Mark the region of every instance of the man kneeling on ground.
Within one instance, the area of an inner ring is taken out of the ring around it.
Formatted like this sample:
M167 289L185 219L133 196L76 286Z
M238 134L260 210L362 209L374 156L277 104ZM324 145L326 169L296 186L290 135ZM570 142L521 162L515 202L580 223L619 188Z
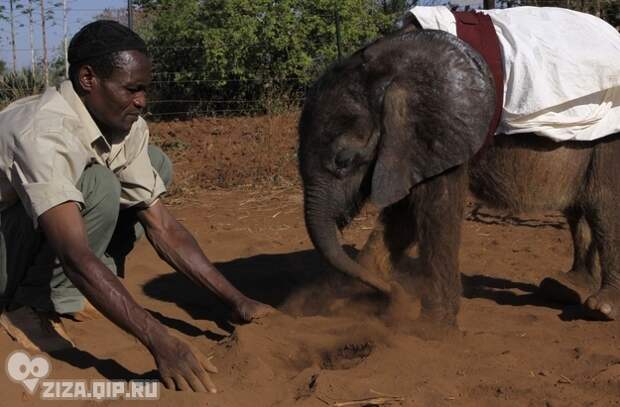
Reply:
M63 82L58 89L48 88L43 95L17 100L0 113L0 306L5 310L0 318L3 326L14 336L21 333L34 342L40 341L48 351L72 344L59 323L58 314L73 314L82 311L86 299L107 318L139 339L153 355L166 387L216 392L208 373L216 370L206 357L189 345L171 335L154 317L135 302L115 274L121 274L125 257L138 236L144 232L159 255L174 268L201 286L209 289L232 308L237 317L246 322L269 313L272 309L266 305L248 298L236 289L214 268L191 235L169 212L159 199L172 177L171 163L161 150L148 144L148 128L140 114L146 105L146 92L151 80L151 65L143 39L127 28L113 21L97 21L82 28L72 39L69 47L70 81ZM28 334L28 329L45 324L60 342L50 342L44 331Z

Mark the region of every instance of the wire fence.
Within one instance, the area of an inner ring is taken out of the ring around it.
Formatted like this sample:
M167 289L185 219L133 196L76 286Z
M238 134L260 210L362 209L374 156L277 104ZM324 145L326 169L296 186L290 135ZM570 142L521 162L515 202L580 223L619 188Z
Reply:
M205 77L202 71L185 71L154 71L151 86L151 97L145 117L151 120L167 120L175 118L182 119L207 116L273 114L297 109L303 104L308 85L299 77L271 78L268 69L263 72L253 72L251 78ZM539 6L561 6L598 14L612 22L620 22L620 7L617 15L610 16L601 14L602 7L609 3L620 3L620 0L496 0L496 6L503 7L524 5ZM25 73L23 77L10 79L5 75L0 82L0 107L13 100L42 90L44 85L36 74L30 77ZM70 25L77 31L76 22L85 23L103 15L109 18L115 18L124 24L127 20L127 9L91 8L73 8L69 6L67 16ZM483 0L454 0L450 1L438 0L419 0L420 4L431 5L447 4L452 7L481 8ZM41 46L30 48L19 45L14 48L6 46L6 41L2 41L0 49L1 55L8 53L40 53L44 50ZM173 50L177 51L204 50L204 45L186 45L176 46L157 45L152 50ZM16 22L24 29L28 23L28 14L17 13ZM230 94L235 87L252 88L253 92L242 94ZM63 14L55 10L51 15L51 20L59 24ZM388 14L395 20L402 16L402 12ZM9 0L0 0L0 5L5 7L9 4ZM218 92L213 90L228 88L227 92ZM57 80L63 79L60 75Z

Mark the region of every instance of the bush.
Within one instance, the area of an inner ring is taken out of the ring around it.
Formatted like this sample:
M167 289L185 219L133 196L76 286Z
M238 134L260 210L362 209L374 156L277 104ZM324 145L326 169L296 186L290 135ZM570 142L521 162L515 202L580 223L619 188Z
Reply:
M44 78L40 76L33 76L31 71L27 70L23 70L15 73L8 73L0 76L0 108L3 108L15 100L43 92L45 88Z
M341 47L344 55L351 53L386 30L395 19L393 7L384 7L380 2L369 0L209 0L139 0L143 24L138 30L146 39L154 61L153 100L149 106L155 115L183 112L193 115L201 115L220 112L237 114L276 111L299 106L300 97L315 77L337 59L336 6L341 20ZM402 9L407 1L400 1Z

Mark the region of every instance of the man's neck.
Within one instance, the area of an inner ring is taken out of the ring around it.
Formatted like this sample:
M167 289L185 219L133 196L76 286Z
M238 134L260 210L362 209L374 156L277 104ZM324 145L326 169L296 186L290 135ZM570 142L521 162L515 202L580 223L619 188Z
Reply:
M100 122L97 118L92 112L84 96L79 96L86 109L101 133L107 142L111 145L120 143L128 136L128 132L120 132L112 129Z

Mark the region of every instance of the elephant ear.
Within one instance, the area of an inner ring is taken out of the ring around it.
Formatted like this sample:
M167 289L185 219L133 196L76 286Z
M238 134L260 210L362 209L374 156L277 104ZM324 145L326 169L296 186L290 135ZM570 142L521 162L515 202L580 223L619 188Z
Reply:
M428 33L420 32L401 42L402 51L385 49L373 58L377 64L387 57L389 64L402 64L397 67L387 87L385 79L377 81L377 88L383 88L380 123L382 130L372 181L371 200L379 207L388 206L404 198L416 184L466 162L481 148L487 135L494 106L494 92L488 70L478 55L454 37L444 33L434 32L428 39Z

